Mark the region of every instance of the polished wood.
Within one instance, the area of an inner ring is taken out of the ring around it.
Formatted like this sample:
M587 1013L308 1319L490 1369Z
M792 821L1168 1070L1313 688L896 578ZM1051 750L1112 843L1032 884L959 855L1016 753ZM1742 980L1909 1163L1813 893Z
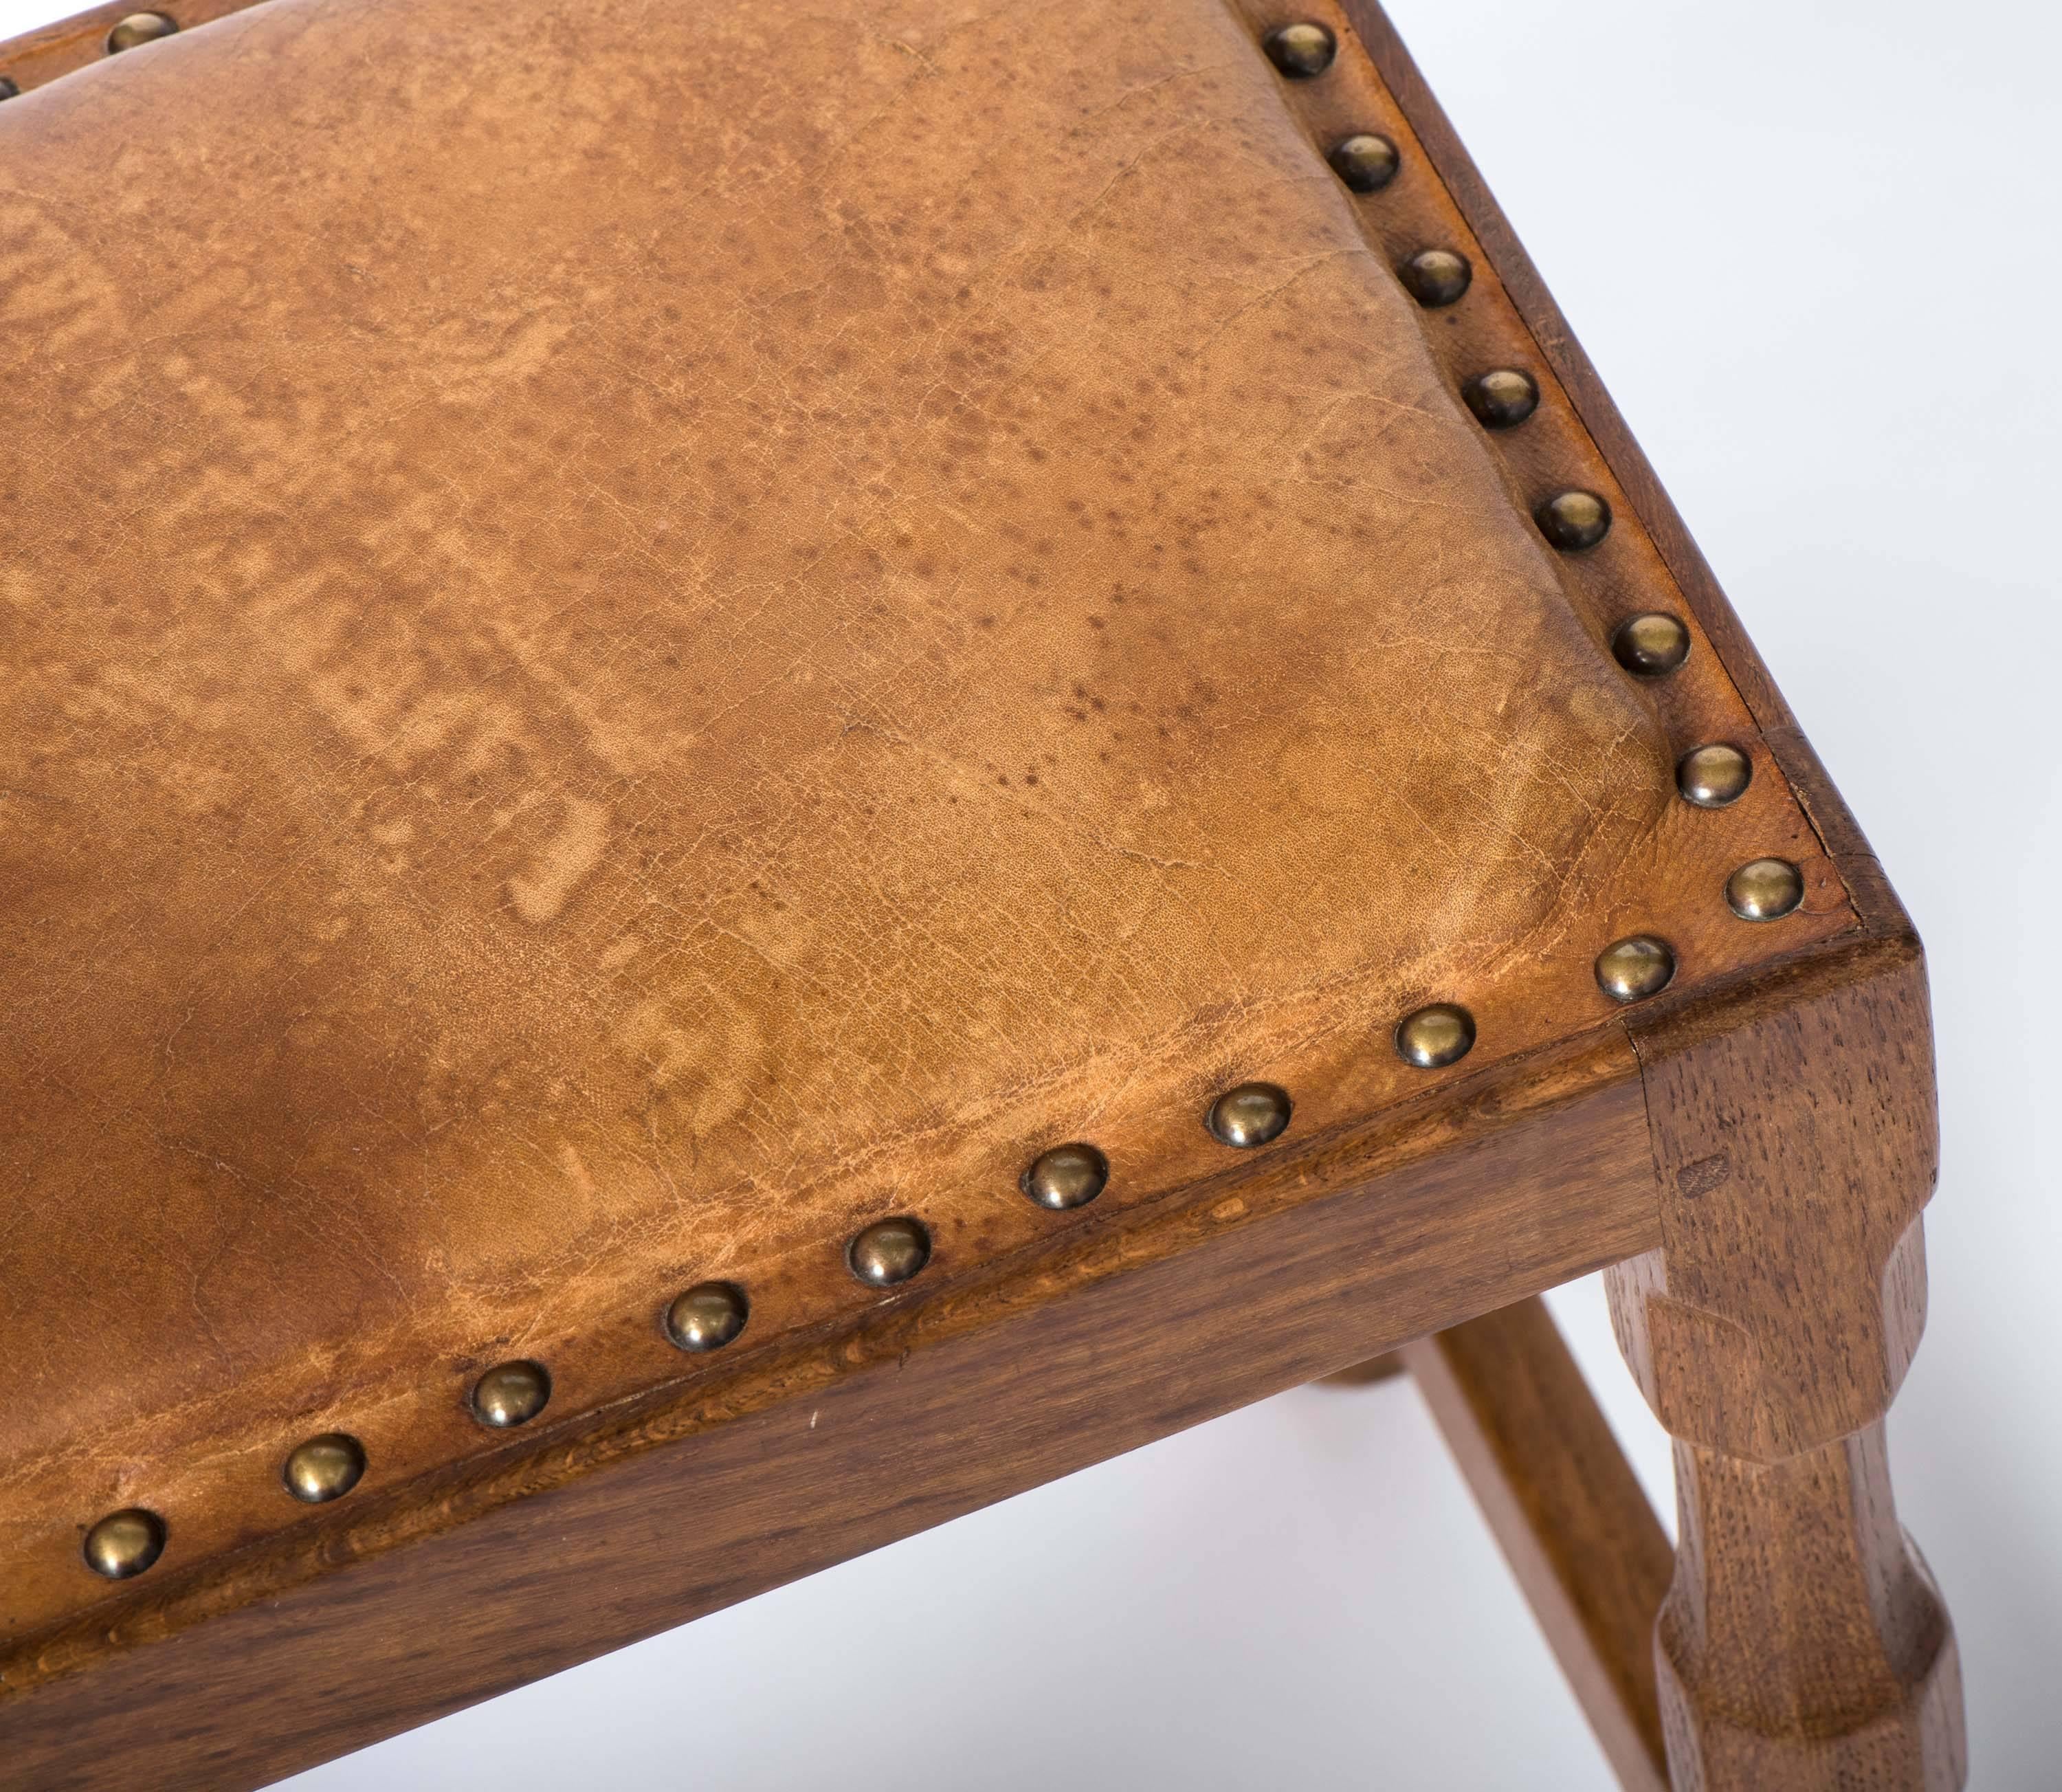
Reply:
M1666 1253L1613 1273L1613 1305L1630 1361L1671 1429L1731 1439L1727 1449L1678 1441L1683 1549L1656 1639L1675 1783L1682 1787L1827 1788L1960 1785L1967 1773L1956 1655L1939 1594L1894 1518L1879 1420L1916 1338L1924 1289L1918 1211L1932 1189L1933 1092L1922 963L1910 926L1865 838L1791 712L1675 507L1394 28L1373 0L1341 2L1536 347L1613 472L1761 729L1763 743L1809 816L1854 904L1863 939L1808 963L1768 968L1705 1004L1663 1001L1628 1019L1641 1051L1664 1189L1664 1223L1681 1241L1682 1274L1697 1269L1714 1324L1667 1308L1657 1359L1648 1294L1671 1285ZM1774 1436L1820 1440L1773 1463L1754 1458ZM1751 1178L1731 1167L1741 1145L1762 1154ZM1825 1110L1841 1122L1836 1141L1819 1135ZM1698 1334L1721 1353L1703 1363L1691 1340ZM1888 1289L1869 1277L1871 1265L1896 1271ZM1823 1329L1813 1299L1833 1300ZM1839 1242L1815 1237L1823 1217Z
M1607 491L1621 523L1599 557L1559 566L1571 607L1602 638L1650 539L1701 635L1687 679L1656 702L1656 736L1711 739L1742 702L1767 739L1749 804L1779 800L1814 896L1783 934L1743 931L1716 902L1707 816L1665 816L1653 856L1627 873L1638 900L1683 898L1687 964L1749 969L1595 1026L1518 1001L1495 1031L1526 1049L1376 1117L1294 1135L1266 1157L1081 1217L1078 1231L1029 1244L1042 1213L1009 1209L971 1252L886 1303L743 1341L732 1358L540 1421L534 1432L316 1513L284 1511L276 1533L181 1563L0 1643L0 1761L34 1787L251 1786L1200 1421L1610 1263L1629 1357L1679 1443L1685 1545L1660 1627L1661 1688L1679 1785L1795 1788L1956 1784L1962 1759L1952 1634L1891 1509L1880 1421L1918 1329L1916 1211L1931 1181L1930 1105L1916 960L1893 897L1638 449L1378 12L1346 6L1404 115L1397 134L1439 177L1402 176L1378 231L1417 232L1454 206L1480 259L1469 306L1445 314L1431 349L1443 375L1508 361L1514 335L1550 375L1537 419L1495 447L1514 491L1551 461ZM1527 1576L1558 1645L1594 1664L1585 1702L1623 1714L1614 1759L1652 1758L1624 1637L1651 1539L1578 1590L1583 1531L1616 1496L1534 1466L1522 1496L1498 1461L1510 1532L1538 1553ZM1576 1396L1552 1367L1499 1375L1468 1424L1543 1448ZM94 58L118 5L7 47L28 86ZM1366 72L1347 57L1331 87L1297 90L1304 126L1322 138L1322 106ZM1826 944L1859 917L1865 950Z
M1367 1126L1282 1147L1151 1214L1116 1214L1059 1248L949 1291L916 1289L877 1308L861 1327L740 1355L663 1400L511 1444L484 1473L324 1509L288 1538L154 1586L140 1582L120 1609L0 1653L0 1751L25 1786L73 1791L248 1788L684 1622L1655 1245L1652 1169L1635 1060L1616 1026L1508 1073L1492 1070Z
M1318 1385L1342 1389L1356 1389L1379 1385L1395 1379L1406 1373L1407 1366L1402 1352L1394 1352L1354 1365L1322 1378Z
M1402 1353L1626 1792L1667 1792L1668 1774L1655 1680L1653 1627L1673 1571L1673 1550L1544 1303L1536 1297L1411 1343Z
M1675 1437L1682 1549L1656 1633L1671 1764L1678 1788L1855 1788L1859 1792L1948 1792L1967 1775L1959 1667L1953 1633L1938 1591L1895 1515L1882 1422L1919 1338L1926 1297L1920 1213L1932 1188L1937 1157L1926 992L1916 940L1891 936L1752 980L1726 1000L1631 1022L1641 1056L1661 1187L1663 1245L1607 1273L1615 1325L1648 1402Z
M62 801L16 804L23 953L0 961L12 1009L44 1018L33 1052L0 1060L21 1222L0 1236L22 1350L44 1361L0 1422L0 1634L39 1630L105 1602L77 1563L77 1522L134 1503L168 1522L158 1578L300 1527L271 1468L311 1433L359 1437L370 1495L499 1449L462 1397L514 1344L550 1373L552 1423L646 1397L682 1367L656 1320L683 1288L715 1276L746 1291L754 1345L856 1317L879 1297L845 1267L856 1234L905 1214L931 1235L925 1283L958 1277L1218 1173L1225 1148L1196 1121L1224 1089L1258 1078L1291 1092L1296 1135L1354 1122L1489 1059L1518 1059L1609 1016L1591 967L1613 938L1659 933L1685 988L1854 926L1847 896L1704 636L1666 680L1630 679L1609 650L1627 614L1683 606L1551 377L1524 428L1486 435L1457 395L1481 367L1538 362L1486 267L1461 305L1426 314L1394 281L1394 259L1433 242L1474 245L1350 33L1322 82L1284 84L1226 9L1127 0L946 26L949 70L845 40L889 0L754 13L779 55L708 13L588 0L513 22L488 0L285 0L107 62L0 111L25 221L17 325L86 332L20 367L16 409L77 423L6 446L35 491L90 493L90 516L36 532L11 707ZM896 280L824 288L830 311L790 309L861 231L921 282L967 262L1000 308L936 295L918 336L1007 396L1056 380L998 527L965 527L961 509L1010 490L923 455ZM610 341L668 340L696 307L783 319L744 352L809 371L788 429L742 384L664 381L628 428ZM917 483L862 497L917 523L861 567L795 572L794 531L874 451L918 453ZM563 399L540 405L521 357L474 360L420 318L490 319L516 293ZM1055 1216L1017 1192L1029 1161L1062 1141L1091 1141L1115 1171L1096 1206ZM1773 852L1799 864L1811 899L1777 928L1742 927L1719 895L1738 864ZM177 728L126 700L86 726L67 667L130 692L154 689L174 638L182 687L223 693ZM1682 745L1737 740L1760 768L1739 804L1701 812L1674 794ZM698 230L672 190L682 157L772 166L808 143L771 208L697 188ZM1396 133L1405 164L1390 187L1349 204L1322 151L1361 118ZM1390 1044L1404 1013L1458 998L1476 1023L1465 1064L1427 1072ZM1555 554L1534 519L1543 491L1607 495L1621 518L1594 549ZM1178 427L1113 435L1141 362L1196 371ZM989 253L1009 217L1052 235L1071 310ZM600 161L576 152L537 84L556 78L627 129ZM652 441L725 444L723 488L648 479ZM1157 535L1185 491L1258 583ZM401 194L413 224L390 278L359 279L327 246L385 239ZM183 408L145 403L166 331L192 377ZM228 859L277 874L231 928ZM63 998L114 940L131 980ZM268 419L325 416L275 470ZM1203 78L1140 84L1114 41ZM414 96L433 92L503 133L439 126ZM786 466L728 446L766 428L808 463ZM198 778L232 795L196 822L174 794ZM1031 162L967 162L977 137L1034 147ZM724 693L794 676L795 702L737 704ZM607 575L632 527L665 545ZM387 413L387 390L419 381L435 402ZM1080 204L1099 218L1090 243L1054 222ZM1285 379L1282 329L1320 379ZM423 583L448 549L461 601ZM262 327L218 294L264 292ZM82 602L128 583L148 610ZM977 595L1040 583L1005 614ZM85 387L105 363L134 404ZM1147 306L1118 324L1100 285ZM456 523L423 495L464 487ZM368 380L365 342L398 358Z
M0 74L24 93L70 72L106 60L110 53L106 46L109 32L122 19L137 12L154 12L173 19L183 31L247 8L260 0L175 0L166 4L134 4L126 0L113 0L113 3L97 6L0 42ZM147 43L120 54L132 56L154 46Z

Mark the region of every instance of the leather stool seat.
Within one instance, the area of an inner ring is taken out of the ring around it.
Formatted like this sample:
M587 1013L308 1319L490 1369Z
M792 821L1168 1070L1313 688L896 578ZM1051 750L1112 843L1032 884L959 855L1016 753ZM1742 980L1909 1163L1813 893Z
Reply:
M487 5L487 0L272 0L27 92L0 110L5 611L1 1261L11 1388L0 1413L0 1636L84 1638L115 1591L80 1561L85 1527L130 1508L162 1524L151 1585L335 1531L280 1485L297 1445L340 1434L363 1453L337 1512L530 1462L524 1489L575 1471L588 1429L772 1353L820 1344L1165 1213L1218 1211L1253 1163L1443 1106L1466 1090L1626 1056L1623 997L1697 992L1861 927L1849 887L1700 615L1343 14L1305 70L1270 7L1092 0L1072 6ZM1724 894L1738 868L1770 860L1795 872L1752 925ZM1612 990L1599 955L1632 936L1666 944L1653 980ZM1690 801L1678 761L1715 744L1749 780ZM475 1389L511 1362L540 1376L492 1426ZM1246 1084L1264 1089L1246 1149L1212 1105ZM1284 1172L1283 1202L1351 1185L1342 1170ZM1398 1024L1438 1004L1430 1047Z

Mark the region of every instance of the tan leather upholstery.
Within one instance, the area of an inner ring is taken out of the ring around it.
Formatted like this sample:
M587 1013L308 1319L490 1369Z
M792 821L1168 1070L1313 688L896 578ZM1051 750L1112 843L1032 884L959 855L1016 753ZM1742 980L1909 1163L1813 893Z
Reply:
M1812 894L1786 942L1847 925L1846 897L1772 766L1733 810L1694 811L1674 796L1675 757L1705 739L1755 745L1744 710L1702 637L1681 674L1638 684L1605 645L1623 615L1679 606L1652 551L1556 391L1510 439L1486 436L1454 395L1462 363L1523 354L1507 303L1485 277L1461 307L1423 311L1392 271L1406 238L1459 246L1460 228L1351 42L1323 83L1286 85L1256 46L1272 14L1196 0L1096 0L1040 10L856 0L841 6L277 0L30 91L0 109L0 356L5 359L4 916L0 1538L6 1622L18 1631L108 1595L78 1559L81 1526L130 1503L166 1514L173 1565L303 1520L278 1483L283 1452L311 1432L351 1430L387 1484L495 1445L463 1408L480 1368L519 1355L551 1366L553 1421L696 1368L663 1341L657 1315L692 1281L731 1277L753 1301L743 1348L882 1300L846 1273L844 1241L870 1218L917 1213L936 1238L932 1283L1207 1176L1228 1156L1200 1124L1216 1090L1262 1076L1293 1092L1297 1130L1318 1130L1611 1017L1590 965L1609 939L1651 928L1702 978L1771 949L1718 896L1732 866L1772 852L1805 865ZM1059 1217L1017 1192L1030 1156L1080 1137L1111 1160L1102 1201ZM1413 1070L1390 1048L1397 1016L1434 999L1466 1002L1481 1043L1455 1072ZM1529 511L1562 484L1611 495L1619 523L1589 555L1555 554ZM1382 194L1348 194L1321 150L1352 119L1397 137L1406 170Z

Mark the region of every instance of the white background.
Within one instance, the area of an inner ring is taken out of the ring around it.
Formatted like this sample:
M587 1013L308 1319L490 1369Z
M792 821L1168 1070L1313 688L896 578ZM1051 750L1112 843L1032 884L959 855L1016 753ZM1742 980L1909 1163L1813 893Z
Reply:
M2045 2L1793 0L1392 0L1391 13L1648 451L1914 914L1931 952L1946 1140L1942 1188L1928 1220L1932 1320L1890 1431L1901 1508L1948 1595L1965 1661L1976 1786L2016 1792L2062 1783L2062 1537L2056 1184L2062 829L2057 829L2062 371L2059 347L2062 16ZM1410 1385L1294 1393L303 1776L297 1792L712 1785L732 1792L1040 1792L1169 1788L1603 1789L1609 1776ZM1666 1447L1616 1360L1595 1286L1578 1284L1554 1303L1659 1501L1667 1502ZM0 0L0 36L70 10L61 0Z

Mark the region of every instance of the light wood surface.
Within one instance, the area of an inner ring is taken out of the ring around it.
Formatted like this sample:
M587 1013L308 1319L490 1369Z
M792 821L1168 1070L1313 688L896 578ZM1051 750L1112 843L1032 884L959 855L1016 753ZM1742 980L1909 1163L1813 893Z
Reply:
M985 1281L885 1301L860 1329L748 1353L679 1391L613 1415L607 1429L572 1428L515 1442L483 1473L327 1509L303 1531L203 1572L136 1583L117 1618L97 1617L0 1654L0 1754L37 1792L238 1792L391 1734L1262 1397L1331 1373L1656 1245L1651 1165L1634 1058L1615 1028L1507 1076L1482 1075L1375 1125L1281 1151L1153 1215L1127 1214Z
M1402 1353L1626 1792L1665 1792L1669 1781L1655 1682L1653 1628L1673 1570L1673 1550L1543 1302L1535 1297L1412 1343Z
M1930 1032L1923 968L1915 939L1892 935L1743 985L1732 999L1635 1022L1662 1191L1663 1247L1607 1273L1619 1340L1652 1409L1675 1438L1681 1550L1657 1634L1671 1762L1679 1788L1755 1786L1949 1792L1967 1773L1957 1648L1939 1591L1896 1517L1881 1424L1919 1339L1926 1297L1920 1213L1932 1189L1937 1157Z
M1428 219L1457 218L1482 258L1468 330L1542 370L1555 428L1499 447L1513 490L1542 470L1528 455L1583 456L1625 513L1613 551L1647 555L1681 593L1714 677L1663 716L1667 732L1699 738L1713 716L1756 725L1757 773L1813 869L1809 935L1757 934L1700 907L1694 942L1734 973L1583 1025L1528 1008L1538 1049L1460 1073L1372 1119L1319 1129L1133 1206L1091 1209L1061 1235L1008 1248L834 1321L746 1341L716 1364L518 1436L478 1457L293 1520L291 1529L112 1592L81 1613L0 1640L0 1760L32 1788L251 1787L1244 1404L1411 1344L1422 1384L1621 1775L1655 1786L1657 1713L1676 1786L1725 1792L1944 1792L1965 1773L1954 1642L1937 1594L1894 1517L1881 1421L1917 1336L1924 1304L1918 1217L1932 1178L1931 1065L1917 949L1872 858L1589 366L1378 10L1346 0L1405 134L1438 177L1417 190ZM1635 1641L1663 1568L1653 1522L1544 1317L1514 1302L1607 1265L1627 1358L1677 1444L1684 1539L1645 1671ZM26 87L94 58L114 6L6 47ZM1621 589L1596 579L1566 573L1577 613L1603 628ZM1709 882L1683 849L1651 867L1656 887ZM1443 373L1474 350L1450 315L1433 339Z

